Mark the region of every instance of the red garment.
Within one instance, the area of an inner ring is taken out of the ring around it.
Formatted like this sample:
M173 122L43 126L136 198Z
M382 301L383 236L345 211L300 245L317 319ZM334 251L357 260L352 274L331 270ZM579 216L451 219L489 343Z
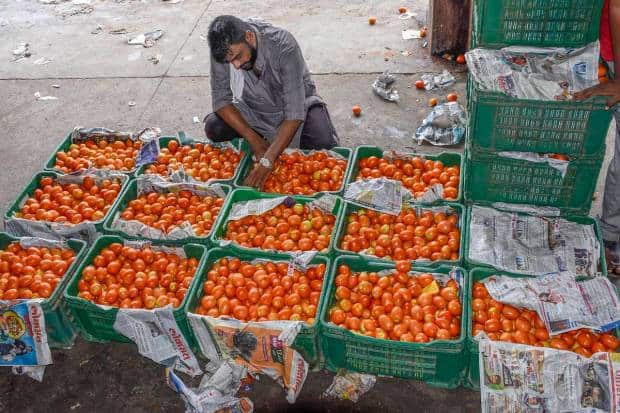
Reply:
M609 0L605 0L604 3L601 17L600 32L600 43L601 57L606 61L614 61L614 57L611 34L610 23Z

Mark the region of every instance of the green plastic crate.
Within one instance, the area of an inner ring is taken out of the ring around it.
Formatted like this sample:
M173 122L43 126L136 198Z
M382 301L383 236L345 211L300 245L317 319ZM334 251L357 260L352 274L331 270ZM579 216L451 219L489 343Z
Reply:
M4 216L5 221L12 219L15 213L19 212L20 208L39 186L40 179L44 177L51 177L55 180L60 176L65 175L52 171L45 171L35 174L29 183L10 206ZM121 179L121 189L116 199L112 204L106 215L101 220L95 221L82 221L94 224L97 231L103 231L103 223L115 208L117 203L119 202L120 196L129 181L128 176L124 175L120 177ZM36 222L44 222L42 221L33 221Z
M546 47L581 47L588 43L598 40L601 14L603 4L603 0L475 0L473 9L472 40L472 47L499 48L511 45Z
M465 340L468 320L464 312L461 321L461 337L457 340L437 340L427 343L413 343L378 339L357 334L328 322L329 310L334 303L335 286L334 282L338 266L346 264L355 272L368 271L378 271L395 268L393 263L370 260L362 257L342 256L336 259L331 268L329 279L329 286L320 317L321 328L319 336L321 350L325 359L325 368L334 371L343 368L351 371L410 379L421 380L434 386L449 388L454 388L460 386L465 376L466 363ZM439 268L414 267L413 271L449 274L452 267L444 266ZM458 293L462 304L465 293L464 284ZM464 279L467 278L465 271L461 269Z
M443 201L442 203L431 206L415 205L412 207L424 210L445 206L457 211L459 218L457 226L461 231L461 237L459 245L459 260L453 261L440 260L434 261L420 259L412 261L417 265L432 267L443 265L459 265L463 260L464 252L463 248L465 233L463 229L464 227L463 223L465 218L465 208L461 205L456 203ZM367 256L351 251L345 250L340 247L343 238L346 232L349 215L358 210L366 208L349 203L345 203L343 210L337 220L337 227L335 231L335 237L334 252L336 256L350 255L363 256L373 260L383 260L388 261L388 259L384 259L372 256Z
M113 327L118 311L116 307L105 308L96 304L78 297L78 283L81 278L83 269L90 264L103 248L114 242L124 243L124 239L118 236L106 235L98 238L87 253L64 292L64 299L75 321L76 326L82 337L90 341L106 343L111 341L120 342L131 342L128 338L115 331ZM183 301L179 307L173 310L174 317L183 335L187 338L189 333L187 329L186 314L183 309L185 303L196 287L198 276L203 270L206 254L206 250L203 246L195 244L184 244L183 249L188 258L193 257L198 259L199 263L193 280Z
M606 101L604 97L597 97L582 101L548 101L516 99L499 92L483 91L478 88L470 75L468 82L468 105L470 120L469 130L470 144L474 150L535 152L540 153L558 153L567 155L572 158L586 156L602 158L605 151L606 136L612 116L612 111L606 109Z
M63 277L50 297L43 300L41 304L45 319L47 335L48 345L53 348L67 348L72 346L77 333L72 324L71 317L65 304L62 299L62 295L66 285L72 277L86 252L86 245L83 241L71 239L67 241L67 246L75 252L75 258L73 262L67 269ZM15 237L4 232L0 232L0 249L3 250L11 243L20 240L20 237Z
M479 360L479 355L478 342L473 339L472 334L473 324L471 304L472 299L473 285L474 281L480 281L487 278L492 275L505 275L516 278L525 278L529 276L495 270L488 268L471 268L467 282L467 287L466 291L467 297L466 301L468 305L462 309L467 313L467 318L468 322L467 329L467 350L468 368L464 386L472 389L479 390L480 377Z
M229 215L233 204L239 202L257 199L269 199L286 196L292 198L297 202L304 204L314 201L315 197L311 197L296 195L290 195L268 194L249 189L236 189L229 195L227 200L220 212L220 216L216 224L214 232L212 231L211 239L214 244L222 247L227 248L224 238L226 231ZM338 225L338 219L343 208L344 203L341 198L337 197L333 213L336 219L332 232L329 246L327 251L320 252L319 254L324 256L331 255L335 244L335 236ZM235 248L241 251L252 251L275 252L273 251L267 251L257 248L248 248L236 245ZM276 251L285 254L291 254L284 251Z
M270 253L251 251L240 251L235 248L215 248L208 251L203 270L198 276L196 287L186 301L184 308L185 313L192 313L196 309L203 294L202 286L206 278L206 274L212 267L215 262L221 258L228 257L236 257L244 261L250 262L255 259L265 259L273 262L282 261L288 261L291 259L287 255L276 253ZM321 293L321 297L318 304L314 324L310 326L304 325L298 334L293 344L293 346L304 358L310 365L317 365L320 359L317 341L317 336L319 327L318 318L320 314L323 303L322 297L326 294L327 286L327 279L329 268L329 261L326 257L316 256L310 263L311 266L325 263L326 269L323 286ZM193 349L197 352L199 351L198 342L189 326L188 320L188 324L187 328L190 333L188 339Z
M347 173L350 168L352 164L351 160L352 156L352 150L348 148L339 147L335 147L330 150L346 158L347 162L347 167L344 174L343 178L343 182L338 191L326 191L326 193L330 193L340 195L343 191L345 187ZM243 182L248 175L253 163L250 158L250 160L244 164L242 169L235 180L235 188L243 188L252 189L249 187L243 185ZM300 150L299 151L305 154L307 154L314 151L308 150ZM315 195L320 193L318 191Z
M408 155L421 157L429 160L440 161L446 166L458 166L460 169L460 178L457 199L449 201L458 202L462 199L462 193L464 166L462 162L462 155L455 152L443 152L439 154L435 155L419 153L408 153ZM372 156L382 158L384 150L376 146L366 145L361 145L356 148L353 155L352 161L350 164L345 181L346 185L347 185L355 181L359 171L358 165L360 160Z
M241 157L235 173L231 179L219 179L210 181L207 183L218 183L227 184L232 186L247 163L251 163L250 156L251 150L248 143L243 139L237 138L230 141L230 142L234 148L240 151L243 151L243 156ZM200 142L187 137L183 132L179 132L179 137L163 137L159 138L159 142L160 148L165 148L171 140L176 140L181 145L187 144L191 145L196 142ZM144 165L136 170L135 176L144 175L147 165Z
M474 390L480 390L480 385L479 351L478 342L472 338L473 322L471 305L473 288L474 281L480 281L485 279L492 275L502 275L517 278L524 278L529 276L486 268L472 268L469 273L469 277L467 283L467 297L466 301L468 304L464 309L467 313L467 318L468 322L467 329L467 360L468 365L466 378L464 384L464 386ZM615 334L618 335L618 329Z
M132 179L123 190L119 196L119 201L115 206L113 211L108 215L103 224L104 231L108 234L120 236L126 239L135 240L148 240L155 244L164 244L175 245L184 244L189 242L209 246L210 235L213 231L221 215L221 212L216 218L209 234L203 237L190 237L177 240L154 239L143 237L132 236L122 231L112 227L114 219L117 213L124 211L130 201L137 198L137 179ZM227 196L231 190L230 186L223 184L217 184L223 189Z
M501 202L556 207L566 213L586 215L590 210L592 201L603 159L583 160L574 160L570 161L565 175L545 162L535 162L519 159L504 157L492 152L466 150L467 166L464 197L466 201L471 201L475 203L488 203Z
M588 216L574 215L563 215L559 217L569 221L584 225L593 225L595 234L600 244L600 256L599 267L601 275L606 276L608 275L605 257L605 250L603 242L602 233L599 224L597 220ZM471 206L467 208L465 222L465 231L467 235L463 240L463 261L468 269L479 268L486 268L491 269L494 271L501 271L500 269L496 269L487 263L475 261L469 258L469 249L470 245L469 241L471 216L472 212L472 208ZM520 215L528 215L526 214L516 212ZM515 211L506 211L510 213Z
M57 152L62 151L67 151L72 143L72 133L70 132L66 137L59 145L48 160L45 165L44 171L52 171L62 173L62 172L54 167L56 162L56 156ZM116 171L116 172L129 175L133 175L139 168L134 168L129 171ZM164 137L159 139L165 139Z

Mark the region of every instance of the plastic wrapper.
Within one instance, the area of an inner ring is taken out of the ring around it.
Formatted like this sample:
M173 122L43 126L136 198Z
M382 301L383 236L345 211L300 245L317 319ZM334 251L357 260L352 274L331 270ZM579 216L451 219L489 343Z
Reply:
M493 299L499 302L519 307L525 307L536 311L552 336L568 331L586 328L601 332L610 331L620 326L620 306L616 289L608 279L603 277L577 282L574 276L566 274L551 274L535 278L515 278L504 276L492 276L482 281Z
M395 76L391 74L386 70L383 74L379 75L377 79L373 82L372 87L374 93L385 100L392 102L398 102L399 98L398 91L392 87L396 80Z
M164 193L186 191L190 192L201 197L209 196L220 198L225 198L226 194L220 185L209 185L202 183L174 182L168 181L157 175L143 175L136 178L137 188L137 197L150 192ZM116 211L111 227L134 237L141 237L159 240L178 240L197 236L190 222L186 222L167 233L136 220L125 220L120 218L122 211ZM209 237L207 233L204 238Z
M257 199L239 202L233 204L229 213L228 220L235 221L250 215L254 215L259 216L271 210L281 204L284 203L290 204L291 206L295 203L294 198L283 196L281 197L262 199Z
M393 215L398 215L402 208L404 194L409 192L402 185L400 181L393 180L381 177L382 178L367 179L359 180L347 185L343 196L346 201L357 205Z
M423 121L421 126L416 129L414 139L420 146L425 141L438 146L444 146L455 145L461 142L465 133L467 122L467 116L464 108L457 102L449 102L435 106L430 113Z
M422 75L421 80L424 82L425 90L429 91L435 88L446 88L454 84L456 81L455 77L449 72L445 70L440 74L428 74Z
M566 174L569 165L569 161L561 160L553 158L547 155L541 155L537 153L529 152L517 152L506 151L497 153L499 156L509 158L523 160L530 162L541 163L547 163L551 167L557 170L561 173L562 178L564 178Z
M512 97L523 99L548 100L567 100L572 98L572 94L598 84L598 71L599 45L598 41L579 49L520 47L509 47L498 50L486 49L474 49L465 54L469 70L478 87L482 90L500 92Z
M578 224L561 218L530 215L505 212L485 207L473 206L471 212L468 259L472 262L491 266L501 270L530 275L542 275L551 273L566 272L574 275L592 277L600 275L600 245L593 225Z
M48 239L58 241L65 241L69 239L78 239L83 241L90 245L92 245L99 235L94 224L90 222L85 222L75 225L71 224L53 223L29 220L18 218L11 218L5 222L5 230L10 234L16 237L31 237Z
M277 381L285 390L288 403L294 403L302 388L308 372L308 364L299 353L290 347L304 322L283 320L245 323L231 318L216 318L189 313L188 320L203 353L210 360L232 360L246 367L251 374L262 373Z
M618 411L619 388L615 380L620 371L619 359L616 353L596 353L590 358L585 358L573 352L494 341L485 339L480 341L479 347L480 355L479 359L481 396L481 412L486 413L523 413L564 412L597 413Z
M357 403L360 397L371 389L376 384L376 376L372 375L353 372L349 372L345 370L339 370L328 389L323 393L323 397L332 398L336 398L342 400L350 400L355 403Z
M0 366L30 366L34 367L52 364L51 352L48 344L45 319L40 300L22 300L0 301ZM28 371L36 372L38 369L29 369Z
M492 204L493 208L502 210L507 211L519 212L531 215L544 216L559 217L561 214L561 209L554 207L542 206L538 206L523 204L513 204L507 203L497 202Z
M153 310L135 309L119 309L114 324L114 329L136 343L139 353L156 362L193 376L202 374L197 360L175 321L171 305L163 308L157 308Z
M186 413L252 413L254 404L247 398L239 398L235 396L241 385L241 381L247 374L246 368L229 360L225 360L217 365L212 374L206 373L197 388L190 388L176 375L172 369L166 369L166 382L175 392L179 393L186 406Z

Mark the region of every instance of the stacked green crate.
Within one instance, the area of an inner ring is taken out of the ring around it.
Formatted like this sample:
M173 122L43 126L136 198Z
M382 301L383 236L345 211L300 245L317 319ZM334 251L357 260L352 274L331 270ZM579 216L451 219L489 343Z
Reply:
M480 90L471 78L468 83L468 107L470 119L466 155L465 200L473 202L506 202L558 207L567 213L587 214L590 208L594 189L604 159L606 135L612 114L606 108L605 99L601 97L592 98L585 101L546 101L513 98L499 92ZM602 0L475 0L471 46L496 49L508 46L565 47L580 47L597 40ZM567 172L563 173L544 162L537 162L498 155L502 152L524 152L558 155L569 158Z

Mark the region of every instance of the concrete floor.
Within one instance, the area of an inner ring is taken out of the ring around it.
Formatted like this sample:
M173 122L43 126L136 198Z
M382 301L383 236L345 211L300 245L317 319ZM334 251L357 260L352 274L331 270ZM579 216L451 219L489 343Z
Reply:
M75 126L98 126L131 131L158 125L166 135L182 130L191 135L202 136L202 125L191 122L194 116L201 118L211 110L208 47L204 37L209 23L218 14L232 14L244 17L259 17L290 30L297 38L338 131L342 146L354 147L361 144L376 144L386 148L436 153L443 149L429 146L418 147L410 137L428 112L427 99L456 91L464 104L464 68L430 56L420 40L402 40L401 30L425 26L427 2L410 0L269 0L186 0L175 5L156 0L90 0L90 13L74 14L89 7L59 0L59 4L44 5L34 0L0 1L0 141L4 149L0 151L0 213L4 214L19 192L42 167L62 139ZM80 339L72 350L53 351L54 364L48 368L42 384L4 372L0 377L0 411L14 412L65 411L184 411L180 398L165 386L163 368L141 357L132 345L88 343ZM255 411L369 412L384 411L445 411L466 412L479 410L479 394L465 390L440 390L417 383L384 378L357 404L318 399L331 380L331 373L311 373L296 405L288 406L279 387L266 378L247 395L255 402ZM426 72L440 72L445 68L455 73L459 81L452 89L437 93L419 92L411 84ZM373 94L370 86L375 77L386 69L396 73L401 100L398 104L385 102ZM158 27L166 32L153 48L126 45L127 39ZM12 62L12 52L21 42L29 42L33 57ZM397 8L404 5L418 14L416 18L400 21ZM362 118L352 118L350 108L358 103L363 109ZM33 94L57 96L58 100L37 102ZM33 64L42 56L53 60L48 65ZM370 14L378 18L376 26L366 24ZM161 54L160 63L152 64L147 58ZM114 35L109 31L125 28L128 34Z

